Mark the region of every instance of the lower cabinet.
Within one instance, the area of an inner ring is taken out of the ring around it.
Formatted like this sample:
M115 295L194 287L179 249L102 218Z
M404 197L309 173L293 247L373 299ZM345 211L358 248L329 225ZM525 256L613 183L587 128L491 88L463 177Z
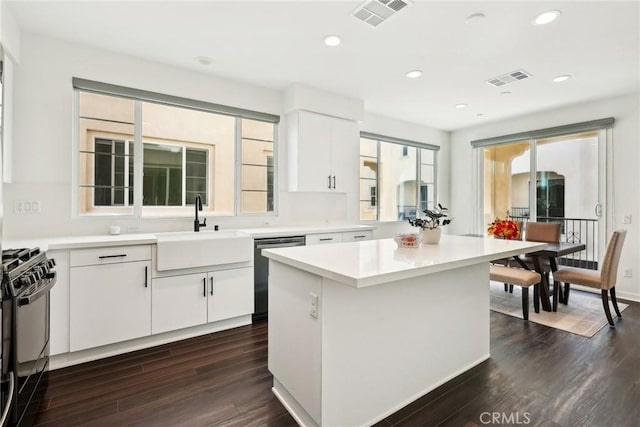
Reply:
M354 231L338 233L333 233L311 234L306 236L306 245L326 244L370 240L373 238L373 231L369 230L364 230L360 231Z
M362 231L342 232L342 242L349 242L369 240L373 239L373 230L366 230Z
M306 236L306 245L308 246L312 245L325 244L338 243L342 242L342 233L325 233L321 234L312 234Z
M70 268L70 317L69 321L70 331L70 351L76 351L151 335L151 261L145 261L127 262L99 265L89 265Z
M152 315L152 334L160 333L222 320L253 313L254 306L253 275L253 267L240 268L167 277L153 278Z

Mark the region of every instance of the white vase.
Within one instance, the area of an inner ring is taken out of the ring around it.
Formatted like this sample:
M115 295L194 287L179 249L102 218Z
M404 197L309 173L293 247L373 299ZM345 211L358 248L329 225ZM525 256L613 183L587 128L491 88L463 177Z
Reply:
M425 229L421 230L422 242L422 243L427 244L438 244L440 240L441 236L441 228L437 228L433 229Z

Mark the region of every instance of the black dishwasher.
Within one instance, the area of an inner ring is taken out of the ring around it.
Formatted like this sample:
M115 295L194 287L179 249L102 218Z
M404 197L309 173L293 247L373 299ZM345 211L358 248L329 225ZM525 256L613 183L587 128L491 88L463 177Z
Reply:
M270 249L288 247L301 246L305 246L305 236L292 236L288 237L284 237L262 238L254 240L254 313L251 320L256 321L268 318L268 287L269 265L269 260L260 253L264 249Z

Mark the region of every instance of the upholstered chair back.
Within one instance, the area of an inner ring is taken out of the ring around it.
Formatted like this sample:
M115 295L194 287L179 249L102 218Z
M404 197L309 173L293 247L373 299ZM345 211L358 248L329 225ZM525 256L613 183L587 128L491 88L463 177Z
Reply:
M626 230L618 230L613 232L608 244L606 250L602 264L601 273L602 289L610 289L615 286L617 279L617 273L622 249L626 234Z
M560 240L560 223L551 223L529 222L526 225L525 240L550 243L558 243Z

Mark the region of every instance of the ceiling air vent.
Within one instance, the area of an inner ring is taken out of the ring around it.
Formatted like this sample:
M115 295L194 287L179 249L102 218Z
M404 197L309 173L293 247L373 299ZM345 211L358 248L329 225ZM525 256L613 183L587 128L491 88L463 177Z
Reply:
M532 77L532 75L521 69L496 77L492 78L486 81L489 84L495 87L501 87L520 80L526 79Z
M371 26L376 27L396 13L408 6L408 0L369 0L359 7L353 14L358 19L365 22Z

